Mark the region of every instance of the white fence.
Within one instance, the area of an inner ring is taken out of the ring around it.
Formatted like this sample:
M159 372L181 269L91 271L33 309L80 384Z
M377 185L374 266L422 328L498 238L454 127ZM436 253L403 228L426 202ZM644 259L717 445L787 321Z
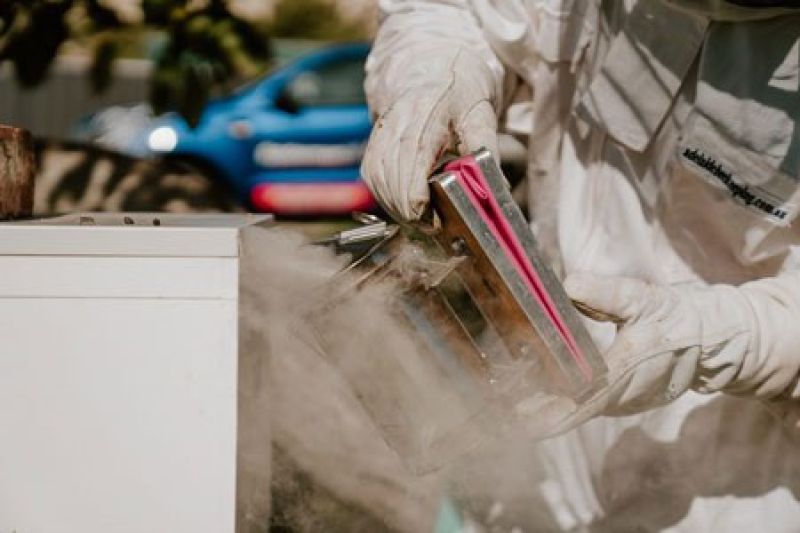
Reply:
M148 81L152 66L150 61L126 59L117 61L109 88L100 95L94 94L88 80L89 58L77 57L62 57L53 65L47 80L33 90L25 90L17 85L9 64L0 69L0 123L27 128L38 136L51 137L64 137L78 118L103 106L140 102L146 99L148 90Z

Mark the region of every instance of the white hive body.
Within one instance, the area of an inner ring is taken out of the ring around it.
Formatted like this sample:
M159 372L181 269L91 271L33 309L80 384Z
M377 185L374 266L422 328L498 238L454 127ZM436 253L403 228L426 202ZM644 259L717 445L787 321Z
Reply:
M269 436L266 416L257 422L244 419L255 411L248 403L262 401L267 391L259 389L266 380L242 379L240 372L267 371L242 355L239 320L242 235L269 222L265 216L86 215L0 225L0 477L0 531L95 532L209 532L258 531L249 521L269 516L269 499L249 488L269 482Z

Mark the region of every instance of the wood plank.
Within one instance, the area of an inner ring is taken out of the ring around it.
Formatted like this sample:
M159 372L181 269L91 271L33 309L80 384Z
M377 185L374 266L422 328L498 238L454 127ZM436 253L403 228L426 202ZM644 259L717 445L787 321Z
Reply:
M30 133L23 129L0 125L0 219L9 219L31 217L33 209L33 202L35 162L32 139Z

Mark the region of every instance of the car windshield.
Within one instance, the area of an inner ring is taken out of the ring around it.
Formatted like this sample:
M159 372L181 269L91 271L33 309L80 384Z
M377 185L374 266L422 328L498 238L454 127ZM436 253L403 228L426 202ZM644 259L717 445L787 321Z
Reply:
M240 95L249 91L259 84L264 78L271 75L300 58L321 48L318 43L308 43L303 41L275 39L273 42L274 61L270 68L259 75L243 83L231 91L231 95L236 96Z
M306 71L297 76L288 86L287 90L292 100L302 107L330 106L339 105L360 105L365 103L366 99L364 91L365 72L363 58L347 58L326 64L317 69Z

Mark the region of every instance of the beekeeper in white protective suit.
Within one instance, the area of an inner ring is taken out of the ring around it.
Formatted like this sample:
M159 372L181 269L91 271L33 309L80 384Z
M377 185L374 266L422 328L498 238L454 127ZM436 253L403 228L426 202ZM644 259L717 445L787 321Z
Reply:
M382 204L397 218L411 222L421 216L428 200L426 179L442 151L496 148L498 127L529 134L529 181L534 230L541 242L553 245L571 297L626 322L619 332L610 324L591 325L610 368L609 386L583 406L520 404L519 413L534 420L543 412L565 411L568 417L559 429L578 428L545 443L539 452L550 470L540 490L559 526L565 530L604 525L610 531L800 531L800 450L792 442L800 385L800 91L800 1L717 0L381 0L382 24L368 65L367 91L376 122L361 172ZM763 416L766 408L779 417Z

